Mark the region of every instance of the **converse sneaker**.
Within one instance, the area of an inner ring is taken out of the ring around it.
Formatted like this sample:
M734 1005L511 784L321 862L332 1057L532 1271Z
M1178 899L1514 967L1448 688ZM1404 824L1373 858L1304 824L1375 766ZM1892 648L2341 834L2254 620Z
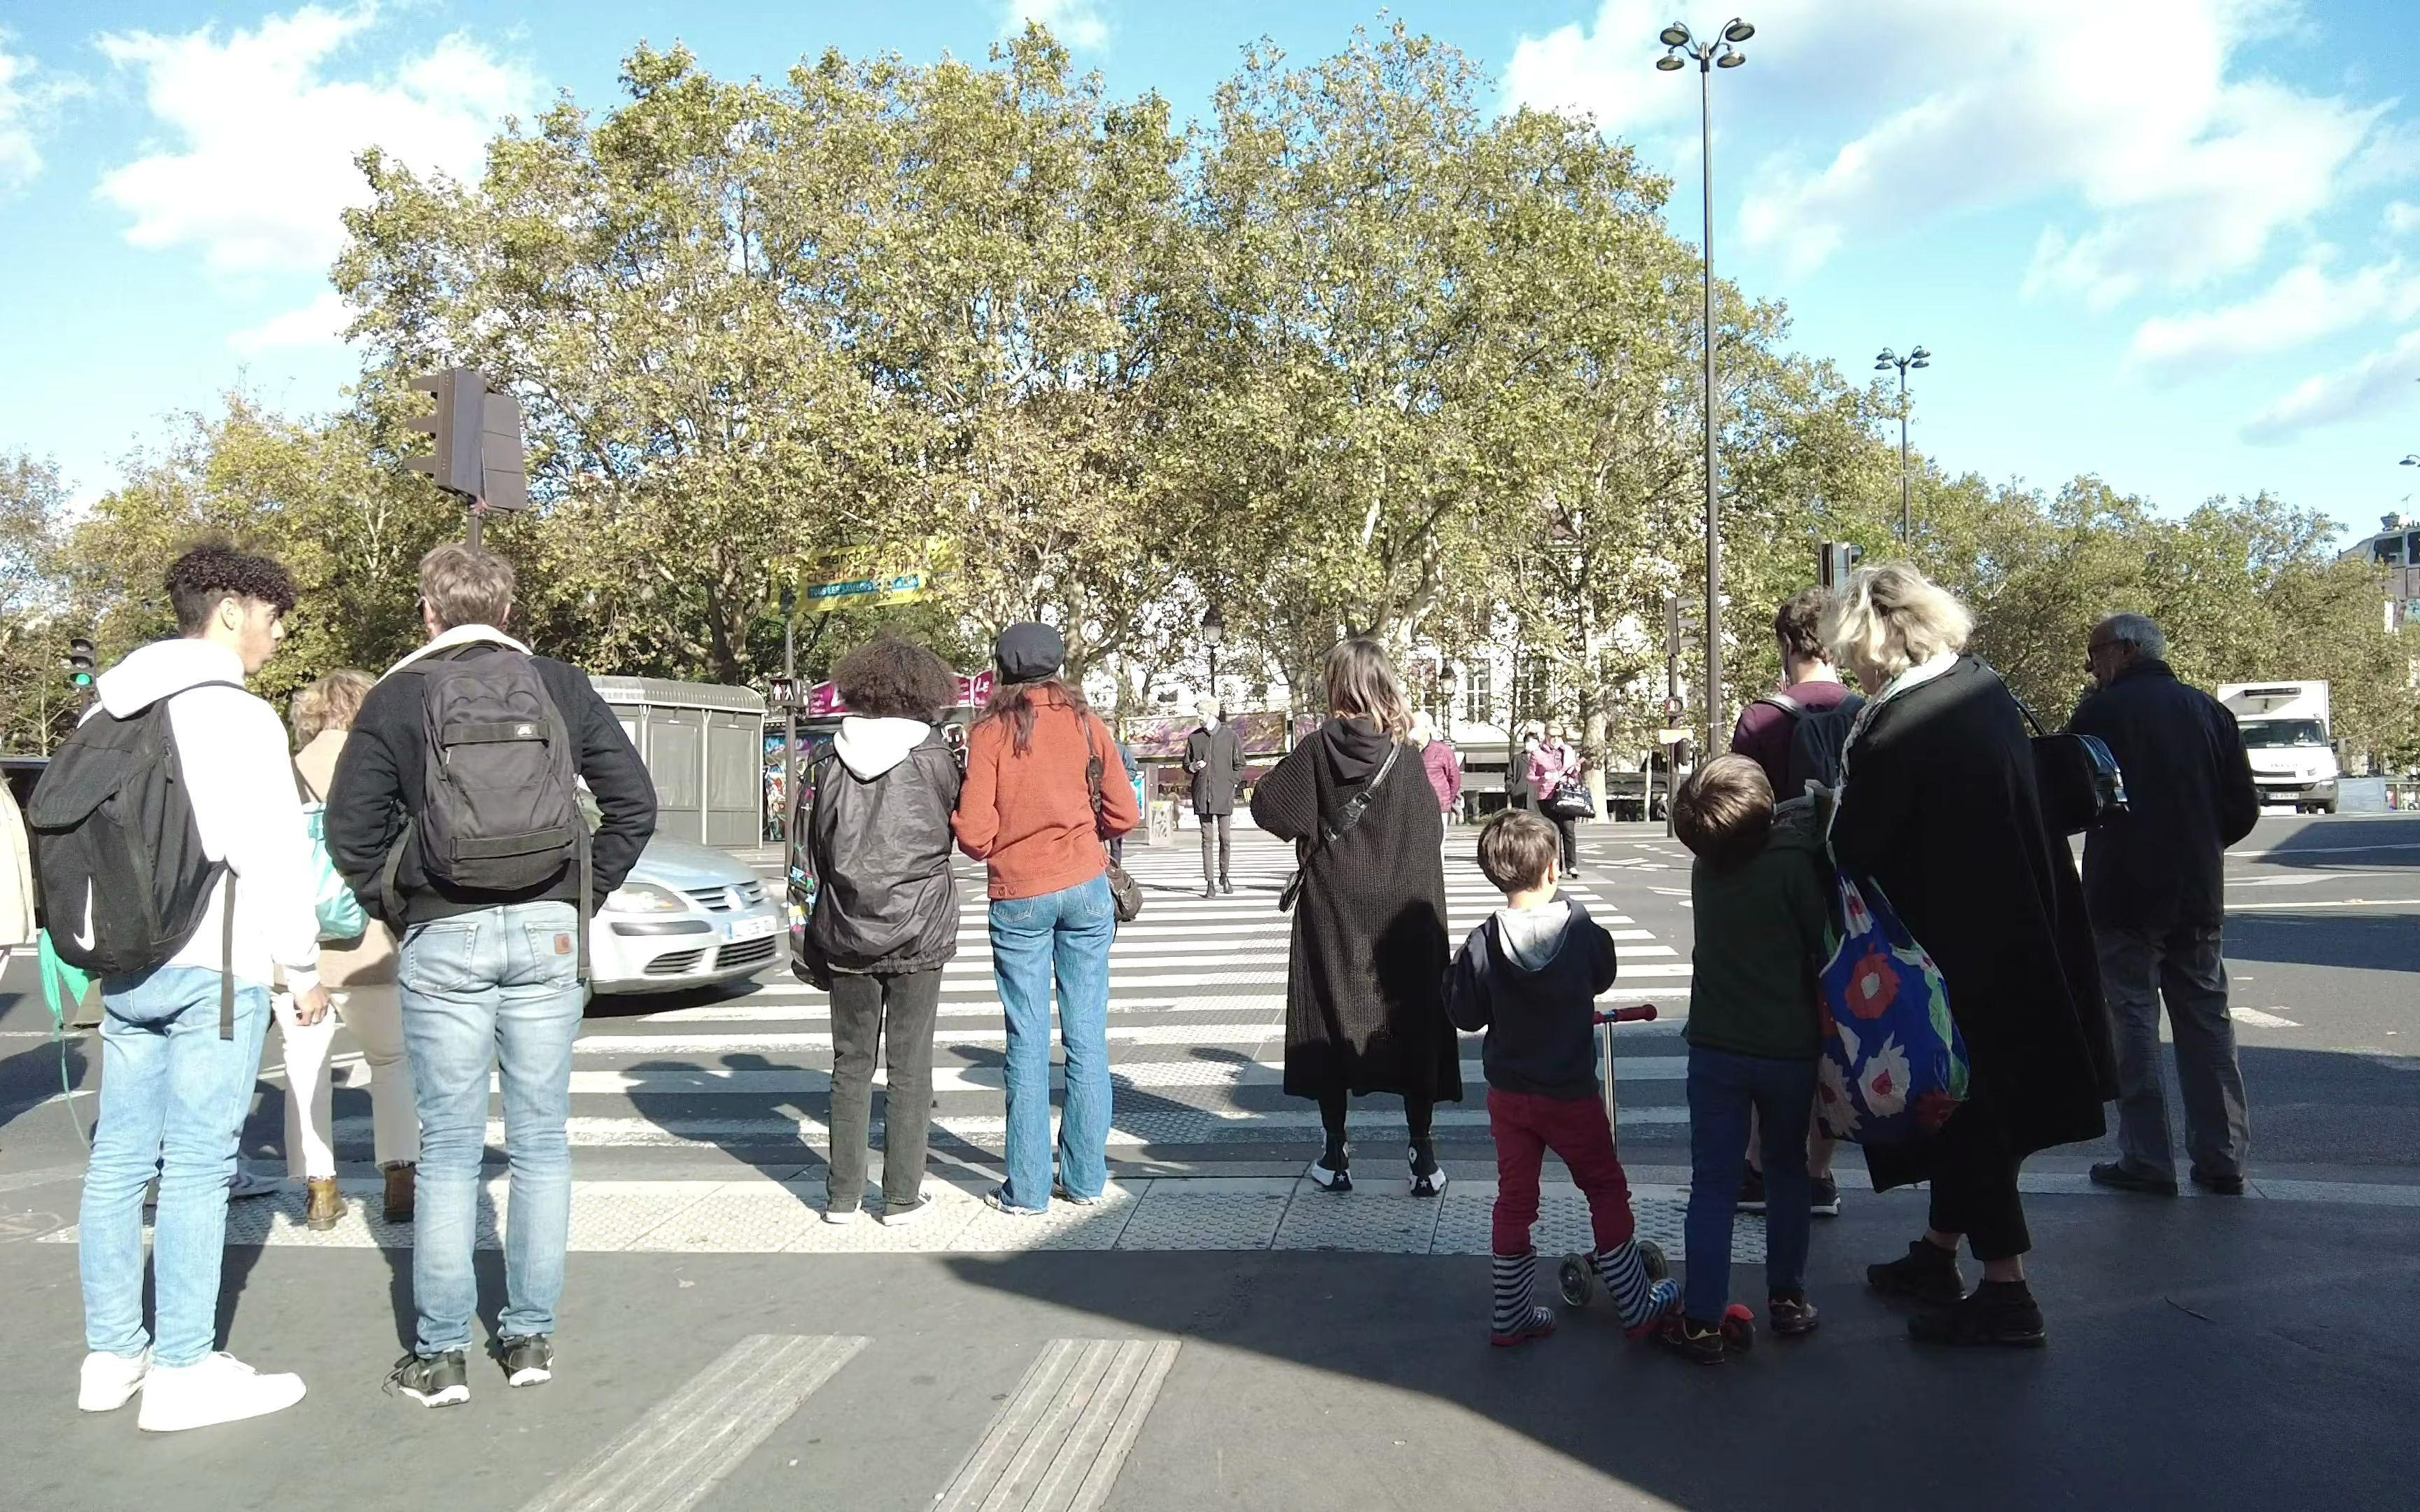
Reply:
M1312 1164L1308 1172L1309 1179L1323 1191L1338 1195L1348 1194L1353 1190L1349 1170L1349 1149L1341 1147L1326 1153Z
M1449 1182L1434 1154L1433 1144L1416 1141L1409 1149L1409 1195L1418 1197L1432 1197L1441 1196Z
M886 1205L877 1221L885 1227L903 1227L913 1223L930 1213L934 1207L934 1199L928 1195L921 1195L907 1204Z
M498 1339L498 1352L506 1374L508 1386L517 1388L544 1383L551 1379L552 1355L550 1336L545 1335L504 1336Z
M192 1365L178 1367L152 1365L143 1381L143 1403L137 1422L141 1429L157 1432L178 1431L247 1419L279 1412L299 1402L306 1392L301 1377L288 1373L262 1375L229 1353L216 1351Z
M431 1409L465 1403L470 1396L464 1350L455 1350L434 1356L404 1355L391 1373L386 1384L389 1393L399 1393Z
M150 1352L147 1349L132 1358L98 1351L87 1353L81 1368L78 1400L79 1410L89 1412L106 1412L121 1407L142 1388L149 1367Z

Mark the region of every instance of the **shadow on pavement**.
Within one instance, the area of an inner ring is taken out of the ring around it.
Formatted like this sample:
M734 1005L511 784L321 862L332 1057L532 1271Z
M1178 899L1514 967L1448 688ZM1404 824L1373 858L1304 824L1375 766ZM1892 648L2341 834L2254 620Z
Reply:
M2420 815L2373 815L2351 819L2315 820L2274 841L2249 838L2233 849L2257 851L2259 864L2334 872L2398 871L2408 873L2420 855Z
M2226 921L2226 954L2230 959L2305 964L2328 968L2420 972L2420 927L2409 914L2364 915L2335 911L2304 913L2265 911L2231 914Z

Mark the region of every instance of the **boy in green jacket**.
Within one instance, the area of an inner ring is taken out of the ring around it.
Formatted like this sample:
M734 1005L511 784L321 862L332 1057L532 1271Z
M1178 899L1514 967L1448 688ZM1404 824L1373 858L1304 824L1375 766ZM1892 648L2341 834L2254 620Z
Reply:
M1692 872L1695 952L1686 1041L1693 1178L1686 1221L1687 1273L1683 1313L1668 1320L1660 1341L1703 1365L1722 1362L1728 1338L1752 1333L1752 1313L1728 1302L1736 1173L1753 1108L1761 1121L1766 1157L1768 1322L1777 1336L1800 1336L1815 1329L1819 1316L1802 1289L1811 1226L1810 1188L1801 1147L1815 1094L1820 1047L1818 980L1827 954L1830 877L1812 802L1801 798L1776 808L1769 779L1752 758L1728 754L1708 764L1680 789L1674 802L1674 831L1697 856Z

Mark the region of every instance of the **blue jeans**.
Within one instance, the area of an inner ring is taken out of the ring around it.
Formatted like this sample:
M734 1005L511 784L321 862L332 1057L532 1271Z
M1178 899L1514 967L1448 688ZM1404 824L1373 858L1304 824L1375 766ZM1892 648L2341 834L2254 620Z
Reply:
M1761 1121L1765 1180L1768 1293L1802 1289L1811 1230L1811 1189L1806 1167L1805 1144L1816 1086L1816 1062L1737 1055L1694 1046L1688 1052L1686 1090L1690 1119L1692 1182L1684 1230L1686 1248L1685 1317L1706 1327L1721 1319L1728 1307L1733 1218L1752 1107Z
M586 996L577 976L576 917L568 903L535 903L494 908L413 926L403 938L398 969L405 1041L412 1067L422 1134L416 1190L413 1289L417 1314L417 1352L425 1356L469 1348L477 1294L473 1266L480 1170L486 1140L490 1067L500 1066L510 1181L505 1227L507 1297L499 1330L506 1337L552 1334L563 1284L571 1193L566 1131L571 1058Z
M155 1342L146 1337L142 1320L144 1250L141 1217L145 1189L156 1171L161 1184L153 1238L157 1365L186 1366L203 1360L214 1349L229 1186L262 1050L270 994L256 985L238 987L232 1039L221 1040L221 974L198 967L163 967L139 977L104 980L101 1107L82 1199L79 1257L88 1350L132 1358Z
M1106 1042L1109 949L1116 929L1115 905L1105 875L1077 887L1032 898L993 901L989 914L989 938L1006 1026L1006 1172L1004 1201L1022 1210L1047 1211L1051 1192L1049 1029L1054 975L1067 1088L1058 1143L1059 1179L1074 1196L1095 1197L1107 1183L1106 1143L1112 1107Z

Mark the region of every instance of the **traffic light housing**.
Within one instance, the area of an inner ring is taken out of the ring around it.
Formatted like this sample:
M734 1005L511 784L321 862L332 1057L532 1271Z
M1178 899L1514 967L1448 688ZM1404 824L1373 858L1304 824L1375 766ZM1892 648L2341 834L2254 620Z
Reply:
M79 690L89 690L94 685L97 667L94 643L88 638L77 637L70 640L66 664L70 684Z
M403 458L405 467L429 475L438 487L495 509L520 509L527 504L525 468L518 402L509 392L490 392L484 378L474 370L458 367L408 380L410 388L435 395L434 412L406 421L409 427L432 437L431 452Z
M1820 586L1829 589L1840 586L1863 560L1864 552L1861 547L1847 542L1825 542L1819 547L1818 581Z

